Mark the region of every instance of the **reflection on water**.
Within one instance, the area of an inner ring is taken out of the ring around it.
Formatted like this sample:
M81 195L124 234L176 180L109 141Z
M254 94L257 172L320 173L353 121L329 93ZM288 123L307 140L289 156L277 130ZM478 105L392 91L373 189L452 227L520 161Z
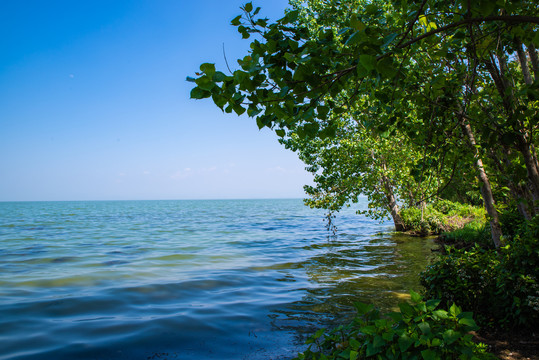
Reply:
M321 212L305 208L299 200L239 201L164 201L29 203L0 203L0 359L244 359L286 359L301 350L305 337L320 326L327 327L346 320L351 314L354 301L373 302L386 309L392 308L407 295L409 289L418 289L417 273L422 270L431 254L432 241L392 234L389 226L355 215L353 210L341 212L337 219L340 231L337 237L328 239Z

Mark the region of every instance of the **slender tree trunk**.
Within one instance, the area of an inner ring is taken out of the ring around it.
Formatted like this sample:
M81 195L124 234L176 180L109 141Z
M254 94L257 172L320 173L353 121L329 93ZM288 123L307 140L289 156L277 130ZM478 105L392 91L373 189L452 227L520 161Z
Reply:
M519 152L523 155L528 175L530 186L530 188L534 202L539 201L539 166L530 146L524 137L521 134L518 138L518 146Z
M513 197L517 202L517 209L523 218L528 221L531 219L531 214L528 205L532 203L532 199L531 194L528 189L519 184L517 178L517 182L514 181L511 169L510 152L508 148L504 146L502 151L503 161L499 158L494 150L491 150L490 155L497 169L500 174L506 174L505 178L507 179L507 186L510 190Z
M526 47L528 48L528 52L534 73L535 81L539 81L539 59L536 48L535 47L533 43L531 43Z
M505 75L507 65L503 55L499 55L498 60L500 64L500 69L497 69L494 63L490 61L486 62L487 69L491 75L496 85L498 91L504 102L504 106L508 117L514 116L515 106L514 96L512 91L513 87ZM518 140L515 148L522 154L527 171L530 190L532 194L532 198L534 202L539 201L539 165L533 149L529 143L526 135L517 133ZM521 44L517 38L516 42L518 57L523 73L524 80L527 85L531 84L532 82L526 57ZM535 72L535 66L539 66L533 59L532 66ZM534 204L535 212L539 209ZM533 48L533 52L536 56L535 48Z
M460 121L463 132L468 139L475 157L475 166L478 173L477 176L482 185L481 188L481 194L483 198L485 207L490 219L489 220L491 227L491 232L492 238L495 248L499 248L501 245L501 241L502 233L498 213L495 207L495 204L489 180L484 168L483 163L478 150L476 146L476 142L470 124L461 116Z
M396 231L404 231L405 229L404 224L400 215L400 210L393 192L392 187L390 181L387 176L383 175L381 180L385 191L384 192L386 196L389 208L395 227Z
M516 40L515 38L515 43L519 60L521 67L521 68L525 82L527 85L531 85L533 82L530 72L527 59L526 54L524 51L521 41L517 38Z

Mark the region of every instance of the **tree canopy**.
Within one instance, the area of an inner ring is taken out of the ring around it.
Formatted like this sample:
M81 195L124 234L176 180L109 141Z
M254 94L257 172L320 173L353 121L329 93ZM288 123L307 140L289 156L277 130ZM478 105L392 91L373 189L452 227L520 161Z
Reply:
M280 20L272 22L259 16L261 9L248 3L242 7L243 13L232 20L242 37L251 41L249 53L237 62L240 68L227 74L209 63L202 64L196 78L187 78L195 84L190 97L197 99L209 98L225 112L245 113L256 119L258 126L273 128L284 145L297 152L315 176L315 186L307 188L311 205L336 210L362 193L368 196L373 208L390 214L399 230L398 206L418 206L449 191L454 183L481 194L490 221L493 243L500 247L502 235L498 216L501 208L515 205L526 220L537 213L539 198L539 167L535 150L539 111L539 62L536 48L539 44L539 8L534 0L487 0L423 0L419 1L393 0L290 0L291 7Z

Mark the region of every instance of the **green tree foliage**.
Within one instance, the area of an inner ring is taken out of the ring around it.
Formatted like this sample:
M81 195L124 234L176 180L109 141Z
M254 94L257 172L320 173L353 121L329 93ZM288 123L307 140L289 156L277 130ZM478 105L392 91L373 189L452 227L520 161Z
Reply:
M535 135L539 117L539 65L536 48L539 44L539 9L533 0L440 1L356 0L300 0L291 2L292 7L283 18L274 22L258 17L260 10L249 3L243 7L244 13L231 21L243 37L252 39L250 53L238 61L240 68L227 75L208 63L202 64L196 78L187 78L196 84L190 95L196 99L209 98L225 112L245 113L256 120L259 127L270 127L318 173L317 188L309 189L314 204L327 204L328 208L341 206L362 191L372 191L373 205L391 213L394 208L382 185L385 176L394 196L402 201L421 203L438 194L451 179L475 174L478 182L467 186L479 189L489 217L493 243L499 248L502 236L497 207L505 203L516 202L522 217L529 218L536 213L539 196L539 167L535 150L537 142ZM393 151L387 151L386 140L394 144ZM370 147L374 154L360 160ZM372 179L361 179L372 172L377 173ZM407 182L399 170L414 179ZM390 166L391 162L403 164L400 168ZM354 163L347 154L353 152ZM327 161L334 155L334 164ZM354 122L362 125L349 127Z

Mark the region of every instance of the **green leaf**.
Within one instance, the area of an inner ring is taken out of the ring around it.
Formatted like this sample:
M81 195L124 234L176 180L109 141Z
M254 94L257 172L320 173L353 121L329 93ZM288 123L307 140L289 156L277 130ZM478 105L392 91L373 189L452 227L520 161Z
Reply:
M447 311L443 310L435 310L437 311L433 311L433 316L438 319L444 319L448 318L448 314Z
M435 299L430 299L426 301L426 306L429 311L431 311L433 310L440 304L441 300Z
M479 10L481 15L483 16L487 16L492 14L496 7L496 2L492 0L481 0L479 3Z
M253 6L251 2L247 3L246 3L244 7L245 11L250 12L253 10Z
M350 26L354 29L360 32L364 30L366 27L366 25L362 22L361 22L357 16L358 15L352 15L351 19L350 20Z
M239 70L235 70L233 74L234 78L235 79L237 83L241 83L250 76L246 72Z
M371 55L365 55L365 54L359 56L359 61L364 68L369 71L375 69L376 65L376 57Z
M233 107L234 113L235 111L238 116L243 114L246 110L245 108L238 104L235 104Z
M457 316L461 313L461 309L455 304L454 304L450 307L449 312L452 316Z
M384 48L388 46L391 42L393 42L398 35L398 33L392 33L388 35L382 40L383 42L382 47Z
M318 106L317 109L318 116L323 119L327 118L329 111L330 110L328 106Z
M401 303L398 305L400 309L403 314L411 316L414 314L414 310L410 304L406 303Z
M374 4L368 4L365 9L368 14L375 14L378 10L378 6Z
M227 76L223 73L220 71L216 71L218 72L215 72L212 78L213 81L216 82L221 82L225 80Z
M356 350L357 350L361 347L361 343L354 338L350 338L349 341L349 342L351 349Z
M216 86L214 82L206 75L203 76L196 79L195 78L195 82L198 86L198 87L204 90L210 91Z
M435 351L428 349L425 350L421 351L421 354L424 360L436 360L440 359L439 355L438 357Z
M317 330L315 334L312 336L316 339L320 338L324 333L325 332L325 328L320 328L322 329ZM278 129L276 132L279 131ZM283 132L284 134L284 131Z
M474 329L478 328L476 322L471 318L460 318L458 322L463 325L467 326Z
M361 327L360 330L361 333L369 335L374 335L377 331L376 327L373 325L369 325L367 326Z
M239 15L237 16L233 19L231 21L231 25L235 26L239 26L241 23L241 19L242 15Z
M415 303L418 303L422 301L422 298L420 294L412 290L410 292L411 297L411 301Z
M386 343L386 341L379 335L375 335L373 341L373 345L376 347L383 347Z
M206 74L211 77L215 72L215 64L211 63L204 63L200 65L200 70Z
M374 306L372 304L368 304L360 302L355 302L354 305L359 315L364 315L373 310Z
M362 32L358 31L356 31L349 37L345 43L345 45L354 45L358 43L362 40L363 36Z
M359 353L357 351L352 350L350 351L350 355L349 359L351 360L355 360L358 359Z
M293 10L295 11L290 11L279 21L283 24L286 24L294 22L298 19L299 11L297 10Z
M247 113L249 117L253 117L257 115L262 112L262 109L260 109L253 105L250 105L248 109L247 108Z
M405 334L404 334L399 337L398 342L401 352L403 352L407 351L409 347L413 344L414 341Z
M390 78L394 77L397 73L397 70L394 64L392 59L388 57L385 58L377 62L376 66L379 73L380 73L384 76Z
M369 343L368 343L366 347L366 355L367 357L372 356L380 352L381 350L381 349L374 346L373 344Z
M430 324L427 322L421 322L423 323L419 323L418 326L422 333L426 335L429 335L431 332Z
M198 87L196 87L192 89L190 93L190 98L195 99L199 99L208 98L211 96L211 92L206 90L204 90Z
M402 320L402 314L398 312L389 312L391 313L387 313L387 314L393 321L398 322Z
M448 345L453 343L461 337L461 333L457 331L449 329L444 332L442 336L445 343L448 344Z
M195 78L187 76L186 79L186 81L191 82L195 82L196 80Z
M226 98L222 96L216 94L212 94L212 99L213 101L217 106L223 110L224 104L225 106L228 102Z

